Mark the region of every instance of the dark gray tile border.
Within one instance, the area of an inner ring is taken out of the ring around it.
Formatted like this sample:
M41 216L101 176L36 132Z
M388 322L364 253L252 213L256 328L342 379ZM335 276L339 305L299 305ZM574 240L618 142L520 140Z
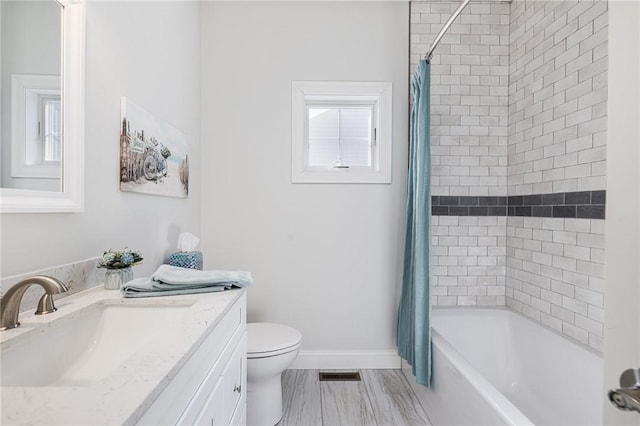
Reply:
M532 217L578 218L597 219L605 219L606 190L587 191L524 195L518 196L432 196L432 215L469 216L509 216Z

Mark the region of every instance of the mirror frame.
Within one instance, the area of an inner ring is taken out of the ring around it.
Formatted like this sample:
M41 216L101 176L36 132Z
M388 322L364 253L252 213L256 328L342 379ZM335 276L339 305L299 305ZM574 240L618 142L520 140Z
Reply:
M62 187L61 192L0 188L0 213L36 213L59 212L79 212L84 211L84 92L85 45L85 7L84 0L57 0L63 9L62 18L62 68L63 122L63 166L61 175Z

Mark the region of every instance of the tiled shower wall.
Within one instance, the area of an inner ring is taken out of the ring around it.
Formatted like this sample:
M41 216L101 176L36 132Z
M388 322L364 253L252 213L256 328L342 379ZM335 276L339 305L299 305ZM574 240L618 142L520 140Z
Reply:
M432 194L438 196L488 196L507 195L508 78L509 66L509 3L480 3L472 2L454 23L443 38L431 63L431 129L432 151ZM433 39L459 4L455 2L411 2L411 71L426 52Z
M607 1L563 1L517 0L511 4L508 163L508 181L509 195L523 195L574 192L586 196L602 193L593 191L606 189L605 163L607 110ZM568 209L559 217L542 218L524 217L509 217L507 224L507 258L506 301L507 305L596 350L602 350L604 293L604 219L576 218L576 213Z
M511 3L494 1L471 3L444 37L432 60L432 193L434 197L433 234L433 301L435 305L507 305L598 351L602 349L604 293L603 272L604 226L605 169L607 64L607 1L515 0ZM411 59L412 71L459 1L411 2ZM535 206L537 201L548 197L558 203L552 207ZM510 206L523 201L533 203L530 208ZM509 202L508 216L501 208ZM480 207L456 207L461 204Z
M607 189L605 175L607 76L607 2L586 0L572 1L516 0L511 4L510 47L508 170L509 195L521 195Z
M508 81L509 59L509 4L497 2L472 2L454 23L443 38L431 63L431 128L432 162L432 196L507 196ZM440 305L505 305L506 243L506 217L483 217L433 216L433 264L432 279L434 303ZM412 71L428 49L433 39L459 4L458 2L411 2L411 67Z

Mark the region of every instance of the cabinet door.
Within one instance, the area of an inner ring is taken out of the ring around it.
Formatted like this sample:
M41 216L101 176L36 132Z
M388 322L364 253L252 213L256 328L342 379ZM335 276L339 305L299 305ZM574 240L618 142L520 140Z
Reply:
M194 424L206 426L225 426L230 424L238 408L243 409L246 399L246 333L238 343L223 370L221 375L214 388L209 395L200 412L196 418Z
M223 425L225 424L224 413L224 398L223 393L224 389L222 377L220 378L211 393L203 408L196 418L194 424L200 426L206 426Z
M225 424L230 424L238 407L241 407L245 400L246 390L246 332L230 359L223 373L223 380L225 389L224 398L225 399L224 408Z

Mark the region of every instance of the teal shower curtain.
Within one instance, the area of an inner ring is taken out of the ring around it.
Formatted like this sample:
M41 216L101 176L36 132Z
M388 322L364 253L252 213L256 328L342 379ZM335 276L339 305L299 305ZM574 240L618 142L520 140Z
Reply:
M426 60L421 60L412 80L413 98L413 107L411 112L407 212L402 290L397 330L398 354L410 364L418 383L429 387L431 374L431 336L430 315L431 311L430 296L431 201L430 190L431 165L430 150L430 63Z

